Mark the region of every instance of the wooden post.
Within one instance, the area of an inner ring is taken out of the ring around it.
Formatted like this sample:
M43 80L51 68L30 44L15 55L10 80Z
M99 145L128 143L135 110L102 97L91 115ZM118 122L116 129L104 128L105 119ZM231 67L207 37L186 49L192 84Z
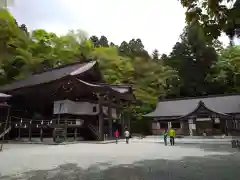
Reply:
M109 137L112 137L113 136L112 121L112 97L110 93L108 93L108 120L109 128L108 126L109 133Z
M18 131L18 138L20 141L21 135L21 131L22 119L21 120L19 124Z
M104 136L103 127L104 126L103 121L104 123L103 114L103 109L102 105L103 101L103 95L101 94L99 94L99 103L98 101L99 105L99 112L98 116L99 122L99 140L102 140L100 141L104 140Z
M74 138L75 142L77 138L77 130L79 129L75 128L74 131Z
M128 131L130 131L131 127L131 108L129 103L128 102L127 112L128 122L127 120L128 125L127 123Z
M66 118L64 120L64 138L66 142L67 140L67 133L68 123L67 125L68 122Z
M121 117L121 127L122 135L124 135L125 123L125 113L123 108L121 108L121 113L120 111Z
M43 130L41 125L40 130L40 141L43 142Z
M117 117L116 121L117 127L118 127L120 122L121 125L120 114L120 110L119 106L120 102L117 98L116 101L116 117ZM122 132L119 132L121 136L123 135ZM120 129L118 129L118 130L119 130Z
M40 130L40 141L43 142L43 121L41 121Z
M31 141L32 135L32 121L30 121L29 126L29 141Z

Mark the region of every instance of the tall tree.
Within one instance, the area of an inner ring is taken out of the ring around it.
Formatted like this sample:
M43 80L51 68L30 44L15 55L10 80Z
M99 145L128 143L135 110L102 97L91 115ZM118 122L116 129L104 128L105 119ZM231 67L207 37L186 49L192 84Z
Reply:
M94 35L95 36L91 36L90 39L92 42L94 46L95 47L99 47L100 45L99 46L99 41L98 37Z
M159 53L157 49L155 49L152 54L153 61L154 60L159 60Z
M181 80L183 85L181 88L181 96L193 96L206 94L208 91L205 81L209 69L213 63L217 61L217 56L216 52L213 47L208 45L207 41L204 38L204 34L200 26L196 25L190 25L185 28L184 32L181 36L181 42L176 43L168 59L165 59L164 63L172 67L178 71Z
M104 47L108 47L109 46L107 38L105 36L101 36L99 40L99 46Z

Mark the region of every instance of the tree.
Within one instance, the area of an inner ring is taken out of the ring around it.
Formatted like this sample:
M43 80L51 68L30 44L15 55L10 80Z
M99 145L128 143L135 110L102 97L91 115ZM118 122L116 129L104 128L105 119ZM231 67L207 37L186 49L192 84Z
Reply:
M99 47L100 45L99 46L99 41L98 37L94 35L95 36L91 36L90 39L92 42L94 46L95 47Z
M128 43L125 41L122 42L119 48L119 51L120 55L131 57L131 58L136 57L141 57L148 58L150 57L148 53L144 48L144 46L141 40L139 39L133 39L128 42L130 43Z
M201 27L197 25L193 24L186 27L181 37L181 41L175 44L171 53L169 57L164 59L164 64L170 66L178 71L180 78L182 82L181 92L181 96L190 96L203 95L208 93L208 87L206 86L205 79L212 64L216 63L217 57L216 52L213 47L209 45L207 41L204 37L204 34Z
M119 50L119 54L123 56L130 56L131 54L131 50L129 44L125 41L123 41L120 45Z
M32 54L27 51L28 43L29 43L28 38L24 32L18 27L15 21L15 20L8 11L4 9L0 9L0 63L1 73L0 82L1 84L18 79L24 74L28 73L29 71L28 66L31 62L32 58L31 55Z
M155 49L152 54L153 61L154 60L159 60L159 53L157 49Z
M214 39L216 39L220 36L221 32L225 32L229 37L231 41L235 35L239 36L240 34L240 30L239 32L240 26L239 20L240 18L240 0L200 0L181 0L181 4L187 9L186 14L186 19L188 23L197 22L202 25L203 28L206 36L210 42Z
M105 36L101 36L99 40L99 46L104 47L108 47L109 45L108 46L108 41L106 37Z
M106 82L112 84L121 84L129 82L131 82L132 72L133 74L133 68L131 62L128 58L119 56L118 54L118 50L114 47L98 47L100 48L95 48L91 55L92 56L97 59L98 59L99 64Z

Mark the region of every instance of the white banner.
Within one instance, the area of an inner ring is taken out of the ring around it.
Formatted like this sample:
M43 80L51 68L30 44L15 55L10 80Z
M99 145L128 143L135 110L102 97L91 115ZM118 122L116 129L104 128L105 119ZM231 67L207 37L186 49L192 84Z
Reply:
M211 118L197 118L196 121L211 121Z

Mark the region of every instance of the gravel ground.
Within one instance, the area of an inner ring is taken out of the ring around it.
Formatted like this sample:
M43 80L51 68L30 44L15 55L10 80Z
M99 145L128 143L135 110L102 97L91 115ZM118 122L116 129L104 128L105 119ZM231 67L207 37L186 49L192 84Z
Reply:
M136 142L128 144L122 142L118 144L88 144L84 143L54 146L46 145L34 145L30 144L26 145L21 144L15 145L8 144L4 146L4 151L0 153L0 180L25 180L29 179L34 180L73 180L77 179L84 180L158 180L240 180L240 152L226 145L177 145L173 147L168 146L166 147L161 143L154 143Z

